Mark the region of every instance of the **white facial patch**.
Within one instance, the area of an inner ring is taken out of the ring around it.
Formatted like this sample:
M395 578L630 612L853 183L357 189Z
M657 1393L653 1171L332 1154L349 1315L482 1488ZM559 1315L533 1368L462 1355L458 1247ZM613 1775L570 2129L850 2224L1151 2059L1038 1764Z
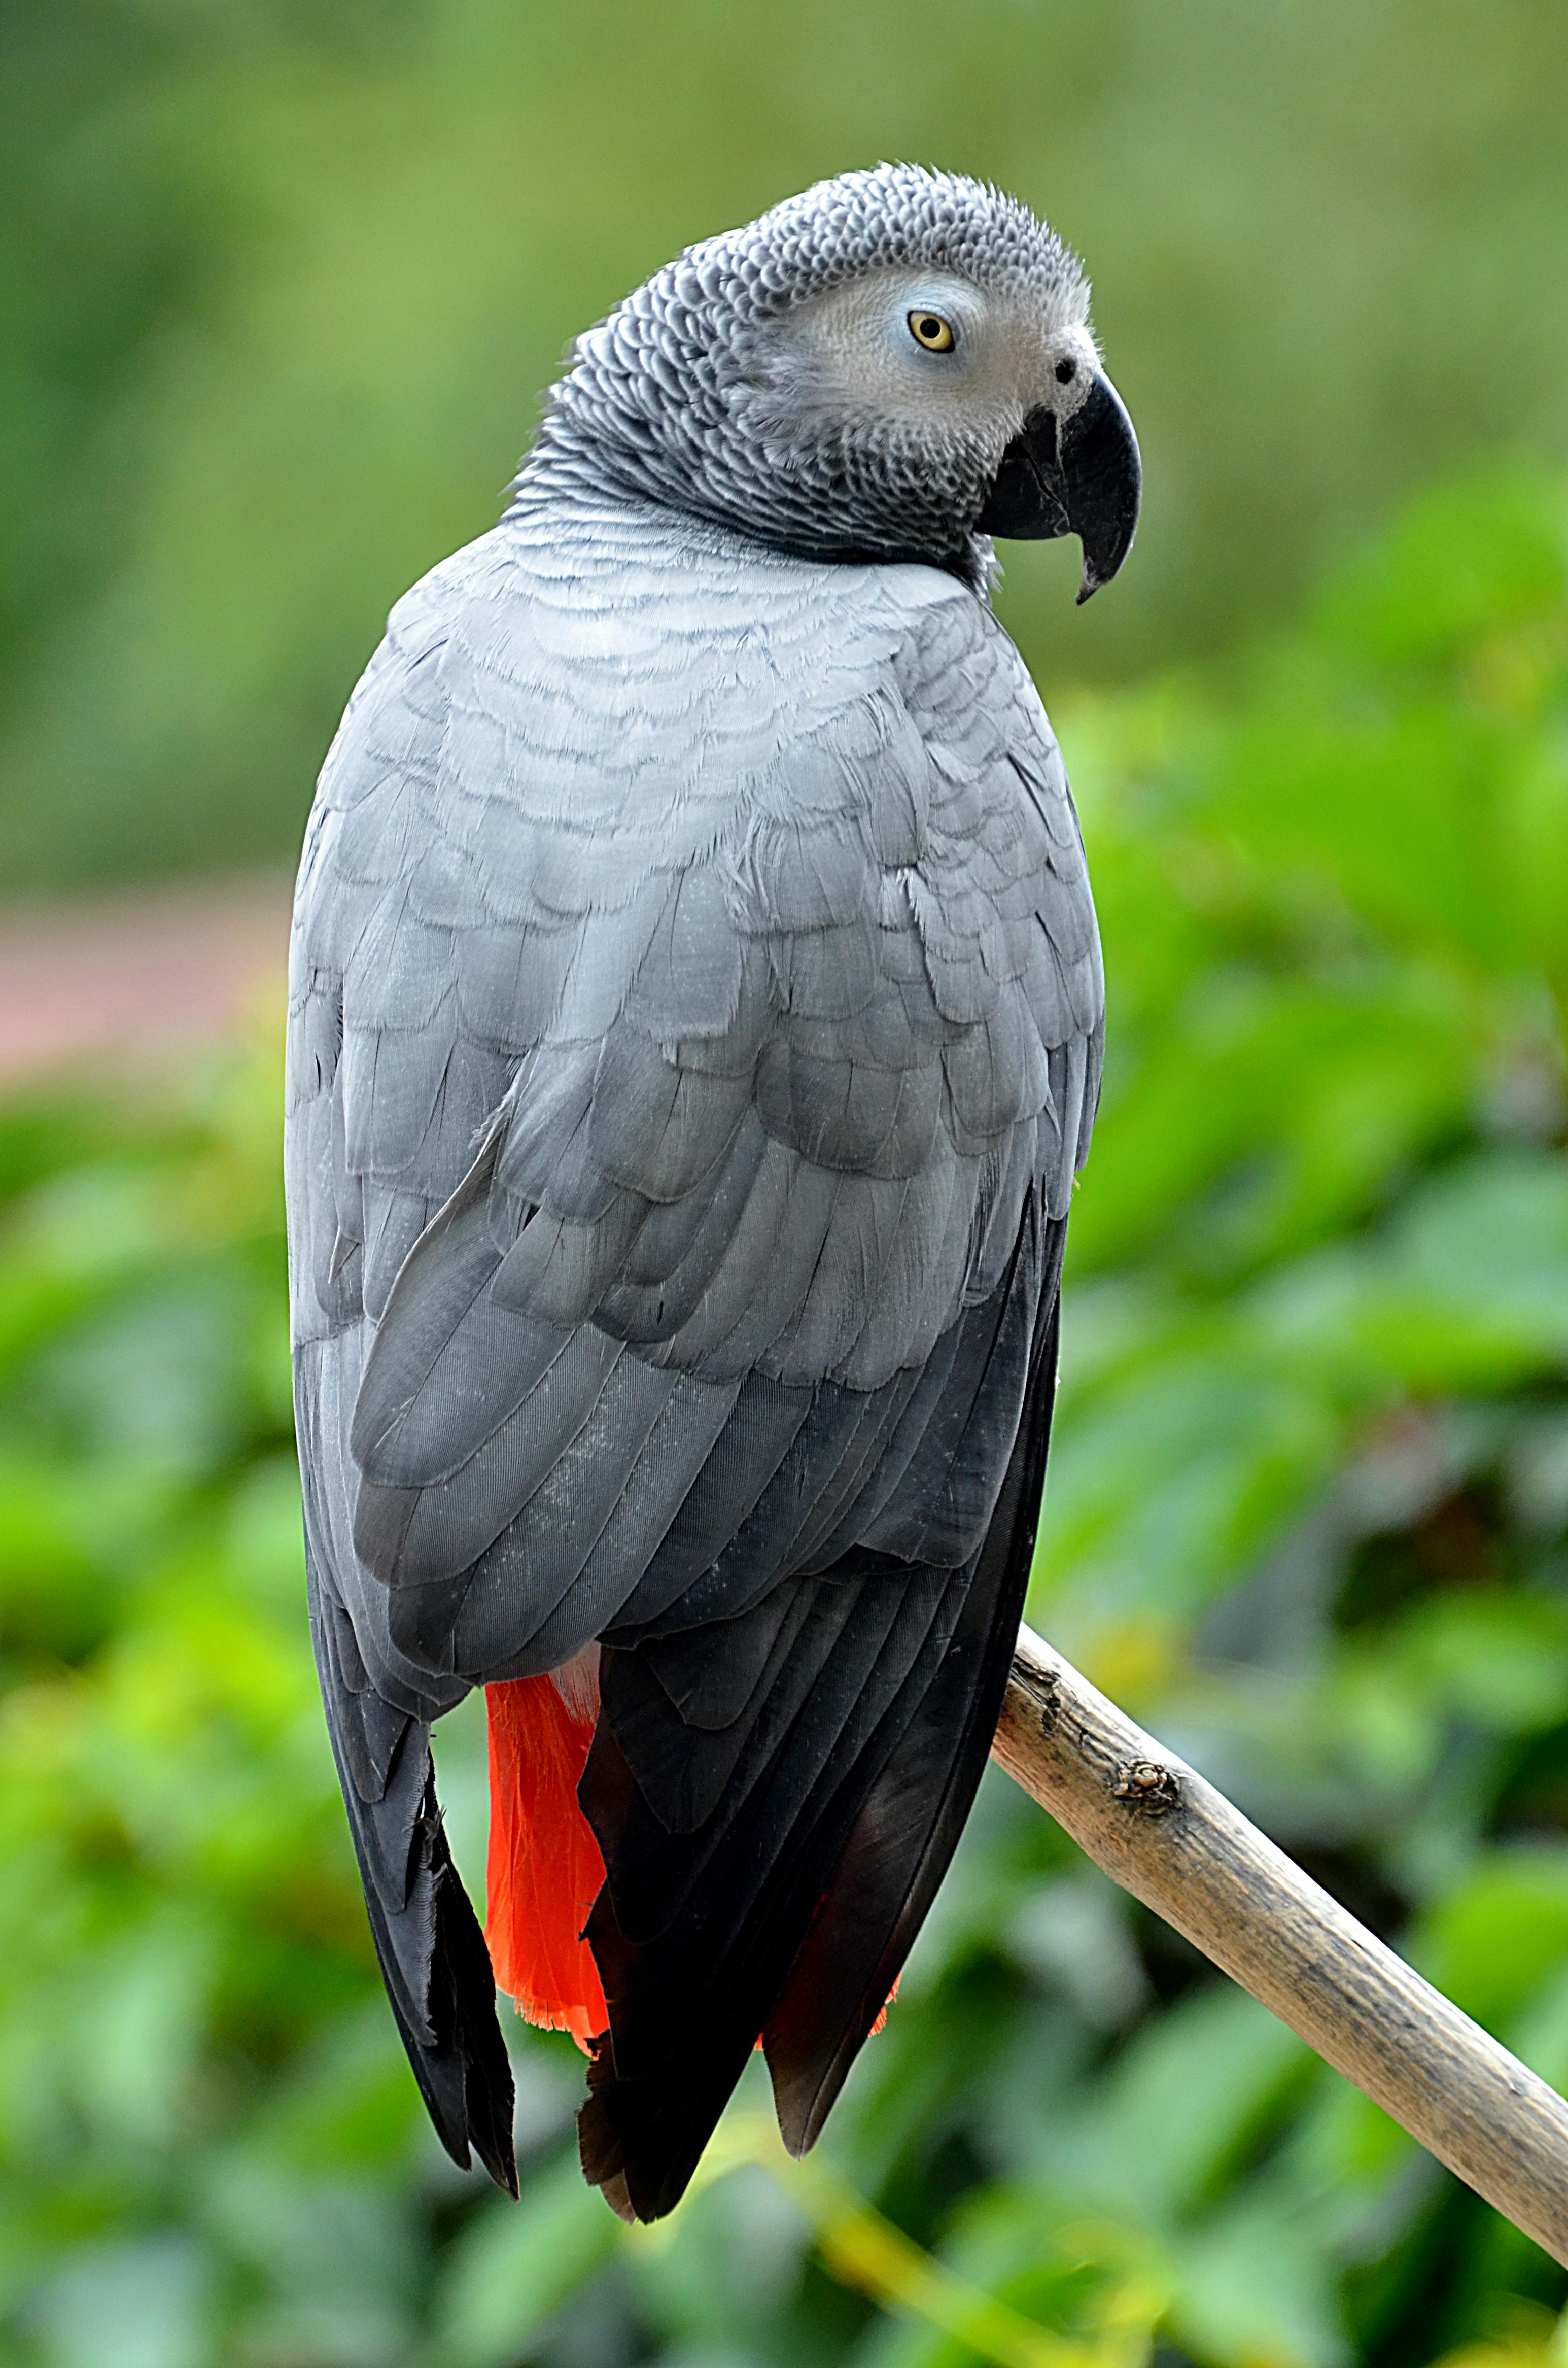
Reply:
M1007 441L1028 414L1046 404L1065 419L1084 399L1095 364L1094 343L1079 319L1051 320L1033 297L990 293L955 274L927 268L870 271L789 313L774 329L776 385L799 417L833 415L929 427L939 423L959 435ZM934 351L911 324L933 319L951 329L951 348Z

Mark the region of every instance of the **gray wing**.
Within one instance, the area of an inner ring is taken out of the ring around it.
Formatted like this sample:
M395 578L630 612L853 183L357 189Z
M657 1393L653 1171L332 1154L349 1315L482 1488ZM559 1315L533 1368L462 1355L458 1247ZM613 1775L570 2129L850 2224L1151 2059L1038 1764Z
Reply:
M1011 1460L1097 1084L1101 989L1094 916L1061 762L1018 659L980 603L926 570L825 570L739 559L684 581L622 547L551 573L494 538L404 604L330 759L305 858L295 951L290 1150L301 1435L314 1470L312 1569L348 1624L376 1696L417 1724L480 1679L552 1668L596 1636L619 1648L618 1749L665 1828L693 1835L756 1793L744 1777L810 1696L833 1733L870 1735L946 1650L962 1607L947 1580L976 1567ZM837 1577L849 1568L923 1574L893 1604L853 1612Z
M688 602L689 648L662 614L642 679L585 662L597 620L580 588L471 589L437 641L411 631L372 680L328 774L302 888L296 976L299 1342L332 1429L353 1442L336 1460L332 1551L378 1672L413 1708L450 1699L453 1681L552 1667L625 1613L655 1619L746 1525L751 1585L857 1544L960 1563L985 1522L987 1492L949 1463L899 1464L899 1419L962 1308L988 1298L1013 1247L1025 1193L1039 1181L1051 1218L1063 1217L1096 1088L1101 992L1094 917L1061 765L1014 653L976 601L913 570L910 610L825 620L870 645L858 662L814 663L832 631L805 624L809 586L762 620L770 660L727 699L713 693L742 645L722 598ZM777 1477L765 1543L752 1516Z

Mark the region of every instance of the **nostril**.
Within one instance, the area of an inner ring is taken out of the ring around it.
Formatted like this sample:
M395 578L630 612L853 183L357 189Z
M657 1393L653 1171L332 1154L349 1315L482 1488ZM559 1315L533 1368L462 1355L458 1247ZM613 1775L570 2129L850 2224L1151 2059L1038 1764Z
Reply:
M1073 381L1076 373L1076 362L1069 359L1059 361L1055 366L1054 376L1059 383L1065 385Z

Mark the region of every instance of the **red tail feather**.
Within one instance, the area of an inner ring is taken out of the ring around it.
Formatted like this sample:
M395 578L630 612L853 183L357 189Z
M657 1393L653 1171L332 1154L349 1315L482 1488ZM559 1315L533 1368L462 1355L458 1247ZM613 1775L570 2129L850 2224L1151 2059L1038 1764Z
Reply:
M597 1702L571 1707L548 1675L487 1686L491 1816L487 1873L486 1936L497 1983L528 2021L546 2028L569 2030L582 2046L607 2028L606 2000L590 1949L580 1936L604 1877L603 1857L577 1803L576 1791L592 1738Z

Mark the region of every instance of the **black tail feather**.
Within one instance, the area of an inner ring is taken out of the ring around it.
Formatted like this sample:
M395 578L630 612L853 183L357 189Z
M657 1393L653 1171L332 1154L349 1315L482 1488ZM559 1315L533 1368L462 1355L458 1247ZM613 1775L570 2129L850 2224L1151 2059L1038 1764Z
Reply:
M517 2195L513 2138L514 2083L495 2009L494 1978L483 1933L451 1857L435 1789L428 1725L407 1714L395 1740L382 1731L392 1713L374 1691L347 1682L358 1661L337 1633L348 1621L321 1584L309 1552L311 1624L327 1721L380 1967L415 2079L441 2142L460 2167L470 2168L472 2147L499 2186ZM364 1722L372 1714L380 1722L369 1750Z
M765 2025L869 1785L903 1733L939 1665L950 1622L932 1622L917 1659L879 1719L850 1733L809 1790L795 1783L786 1746L750 1815L735 1818L675 1922L648 1943L629 1943L620 1932L610 1903L614 1872L590 1918L589 1931L610 2005L611 2029L598 2049L578 2128L585 2172L637 2219L656 2220L677 2203ZM636 1789L611 1744L595 1747L604 1793L594 1801L597 1815L614 1789L624 1802Z
M1033 1361L1026 1418L957 1634L906 1734L867 1796L764 2037L782 2136L796 2156L811 2148L889 1994L943 1878L978 1790L1000 1713L1029 1576L1054 1394L1058 1322L1054 1309Z

